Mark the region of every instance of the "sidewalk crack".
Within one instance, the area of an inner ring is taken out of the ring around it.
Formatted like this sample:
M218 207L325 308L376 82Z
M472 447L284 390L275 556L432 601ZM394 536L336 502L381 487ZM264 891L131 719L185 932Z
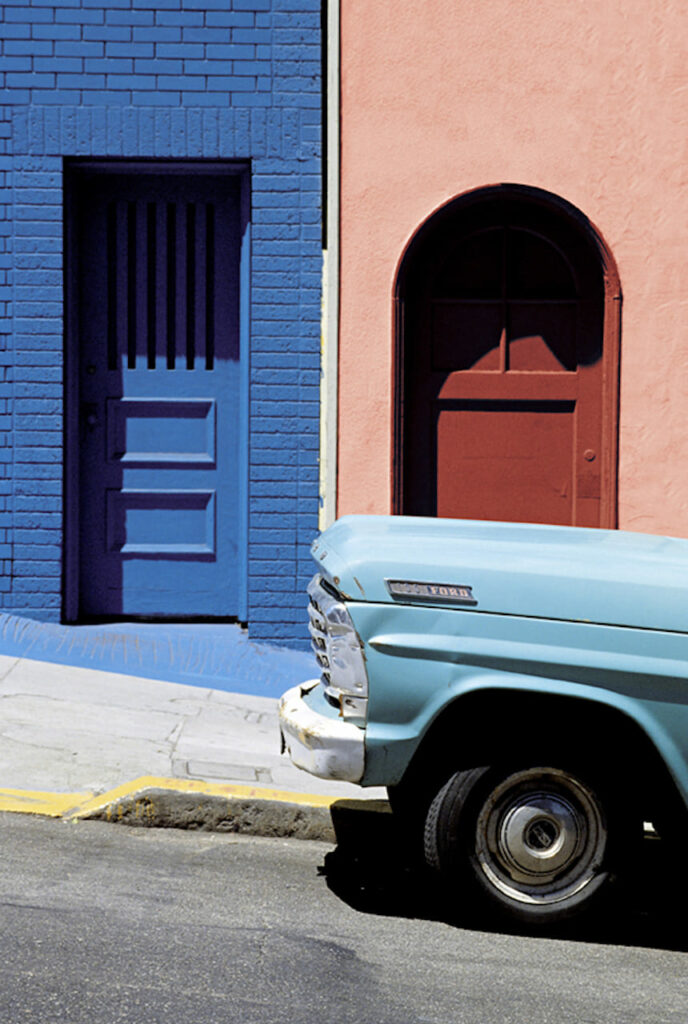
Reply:
M22 659L17 657L8 668L6 672L0 675L0 682L4 682L19 664Z
M182 717L174 726L166 738L166 742L170 745L170 757L174 758L184 724L184 720Z

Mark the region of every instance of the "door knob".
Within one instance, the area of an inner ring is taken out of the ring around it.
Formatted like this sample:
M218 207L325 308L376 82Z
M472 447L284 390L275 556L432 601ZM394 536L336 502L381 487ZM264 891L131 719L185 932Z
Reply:
M98 422L98 407L96 403L83 403L81 411L83 421L89 430L93 430Z

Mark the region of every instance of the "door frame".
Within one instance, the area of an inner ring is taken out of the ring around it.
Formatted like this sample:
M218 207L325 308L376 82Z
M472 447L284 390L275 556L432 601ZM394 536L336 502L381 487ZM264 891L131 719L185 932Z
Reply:
M62 621L67 624L80 622L79 565L80 490L79 471L79 311L78 296L79 254L75 220L79 182L92 175L152 173L159 174L224 174L240 177L239 331L240 358L239 459L239 530L238 543L239 611L237 616L227 616L228 621L238 621L245 625L248 619L249 434L250 298L251 225L250 162L207 159L192 160L63 158L64 346L63 397L64 448L63 515Z
M405 411L405 368L404 364L406 299L409 278L413 275L415 258L432 233L441 229L444 222L463 211L498 198L517 200L534 207L547 208L586 237L599 257L599 268L604 290L603 322L601 482L600 523L601 528L616 529L618 525L618 459L619 397L622 294L619 275L614 258L602 235L581 211L559 196L534 187L516 184L501 184L471 190L456 197L434 210L418 228L405 247L397 266L393 296L392 421L391 470L392 514L402 514L404 489Z

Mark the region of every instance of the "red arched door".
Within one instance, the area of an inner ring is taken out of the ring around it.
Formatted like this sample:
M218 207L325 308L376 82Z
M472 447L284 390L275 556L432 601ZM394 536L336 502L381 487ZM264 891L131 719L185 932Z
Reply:
M605 273L599 243L583 220L512 190L491 190L482 201L457 202L431 219L410 249L400 276L401 333L398 510L408 514L591 526L615 526L615 424L612 353L618 346L605 337Z

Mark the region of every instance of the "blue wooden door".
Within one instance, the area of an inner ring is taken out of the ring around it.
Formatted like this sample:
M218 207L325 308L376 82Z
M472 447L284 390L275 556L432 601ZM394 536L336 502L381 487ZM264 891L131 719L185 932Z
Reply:
M76 192L78 263L77 303L78 361L79 471L78 560L80 617L140 616L162 617L235 616L240 612L242 519L239 320L240 180L233 173L191 173L185 172L97 173L81 176Z

